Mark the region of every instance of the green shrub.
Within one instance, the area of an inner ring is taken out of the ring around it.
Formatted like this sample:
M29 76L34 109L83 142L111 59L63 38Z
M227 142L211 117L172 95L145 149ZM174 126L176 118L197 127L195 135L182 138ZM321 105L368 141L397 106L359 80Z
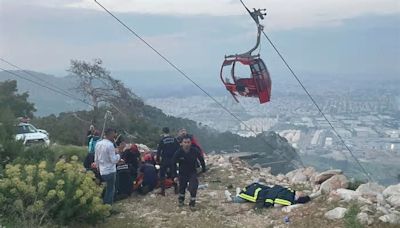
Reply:
M80 161L83 161L86 156L88 153L87 149L86 147L71 145L54 145L50 148L54 151L54 155L56 159L60 159L58 158L63 157L69 158L75 155L76 156L77 156Z
M73 156L77 156L79 161L83 162L84 159L87 154L86 148L77 146L73 146L69 145L68 146L60 145L55 145L48 147L37 145L33 146L27 147L22 151L20 152L18 157L12 162L15 164L35 164L41 161L47 161L49 168L52 168L60 158L68 159Z
M360 209L358 205L354 203L352 204L351 204L344 217L345 227L348 228L362 228L363 226L357 219L357 215L360 211Z
M352 190L356 190L361 184L365 184L366 182L367 181L359 180L352 180L349 182L349 186L348 189Z
M6 166L4 178L0 179L0 211L4 218L9 222L22 223L23 226L30 227L40 226L46 223L67 224L73 221L92 224L109 215L111 206L102 204L101 196L102 188L95 183L93 174L90 172L87 173L79 161L77 156L72 156L70 163L62 159L56 163L55 167L50 168L45 161L35 164L23 165L19 164Z

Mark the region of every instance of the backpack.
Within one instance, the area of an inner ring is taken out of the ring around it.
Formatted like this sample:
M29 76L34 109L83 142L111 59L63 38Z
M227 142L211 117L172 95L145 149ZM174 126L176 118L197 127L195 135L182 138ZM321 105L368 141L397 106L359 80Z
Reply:
M89 143L88 150L89 153L94 153L95 151L95 147L98 140L99 142L100 137L96 136L95 136L91 138Z

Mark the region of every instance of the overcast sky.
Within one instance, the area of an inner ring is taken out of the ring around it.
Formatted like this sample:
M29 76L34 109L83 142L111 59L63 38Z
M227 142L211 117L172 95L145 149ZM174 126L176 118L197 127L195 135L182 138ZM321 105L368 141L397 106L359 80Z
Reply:
M353 77L373 76L383 78L390 78L400 77L400 0L247 0L248 7L267 8L268 15L263 22L265 30L299 75L317 75L317 77L334 77L338 75L346 75ZM0 0L0 56L27 69L64 76L69 65L70 59L90 60L94 58L102 58L106 67L112 72L116 72L123 80L133 77L128 72L143 72L151 76L155 72L174 72L169 66L107 14L93 0ZM162 53L196 80L206 84L217 82L220 66L225 54L241 53L252 47L255 41L256 27L238 0L98 0L113 12ZM282 63L267 42L263 39L261 53L274 79L287 72ZM155 75L154 80L164 75Z

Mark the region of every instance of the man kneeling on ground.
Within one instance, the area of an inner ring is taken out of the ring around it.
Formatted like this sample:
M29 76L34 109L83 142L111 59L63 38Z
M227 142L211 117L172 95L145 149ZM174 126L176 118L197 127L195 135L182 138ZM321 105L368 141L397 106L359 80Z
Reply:
M143 163L139 170L141 175L143 176L142 182L138 190L139 193L144 195L150 192L156 187L157 183L157 172L155 167L152 163L152 158L151 154L146 154L143 159L144 159L144 165Z
M271 207L275 205L286 206L297 204L303 204L308 202L312 199L301 192L297 192L289 188L284 187L279 185L275 185L271 187L258 183L253 183L242 189L242 190L233 200L234 203L240 203L248 201L251 202L256 203L255 208Z

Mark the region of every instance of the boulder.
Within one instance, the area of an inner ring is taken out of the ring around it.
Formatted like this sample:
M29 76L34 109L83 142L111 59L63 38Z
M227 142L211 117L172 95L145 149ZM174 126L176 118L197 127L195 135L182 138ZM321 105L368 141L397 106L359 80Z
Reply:
M396 184L398 185L391 185L385 189L382 193L385 202L386 202L392 207L396 208L400 208L400 184ZM382 201L382 199L378 199L378 201L379 203L379 200Z
M398 185L392 185L388 186L385 190L384 188L383 195L385 198L393 195L400 194L400 184L396 184Z
M376 196L378 194L383 192L384 191L384 187L376 183L373 183L369 182L365 184L361 184L356 190L358 192L359 192L363 195L372 195Z
M374 203L369 199L365 198L361 196L357 198L357 200L360 205L373 205Z
M349 183L348 178L347 180L346 176L339 174L341 175L335 175L330 178L326 181L321 184L320 188L322 193L324 194L328 194L332 191L341 188L347 188Z
M310 194L309 195L310 198L313 199L314 199L322 195L321 191L316 191L318 192L313 192Z
M266 167L268 168L263 168L263 170L262 171L267 173L270 174L271 172L271 167Z
M357 213L357 217L356 217L359 222L364 225L371 225L373 222L373 218L370 218L367 213L361 212L358 215Z
M379 212L385 215L389 214L389 211L386 207L382 206L378 206L377 208L377 212Z
M337 169L333 170L331 170L325 171L321 173L316 175L314 179L314 183L316 184L320 184L327 180L335 175L338 175L344 173L341 170Z
M338 219L342 219L347 211L347 209L346 208L338 207L336 208L331 210L325 213L325 218L332 220Z
M369 205L365 205L360 207L360 211L366 213L370 215L373 215L374 214L374 210L373 206Z
M386 204L387 203L383 195L384 194L377 194L377 198L376 196L377 200L377 204L382 206Z
M257 163L253 165L252 168L254 170L262 171L261 170L262 168L260 164Z
M289 172L285 174L285 176L290 182L291 180L295 175L296 173L301 172L302 172L303 168L299 168L301 169L296 169Z
M343 201L347 202L354 200L358 200L361 196L361 193L352 190L346 189L341 188L336 190L335 190L330 193L332 195L336 195L340 197L340 199L345 200Z
M301 172L297 172L290 180L289 178L290 183L294 184L307 182L308 179L306 175Z
M396 184L398 185L392 185L387 187L382 193L384 197L386 202L390 204L391 206L396 208L400 208L400 184Z
M396 224L400 224L400 216L397 215L393 213L391 214L384 215L380 217L379 216L379 220L385 223Z
M276 178L277 181L281 182L285 180L286 179L285 175L281 174L278 174Z
M393 207L396 208L400 208L400 195L393 195L387 198L386 197L386 201Z
M314 177L316 176L316 171L314 167L308 167L304 169L303 173L306 177L307 175L308 180L310 180Z

